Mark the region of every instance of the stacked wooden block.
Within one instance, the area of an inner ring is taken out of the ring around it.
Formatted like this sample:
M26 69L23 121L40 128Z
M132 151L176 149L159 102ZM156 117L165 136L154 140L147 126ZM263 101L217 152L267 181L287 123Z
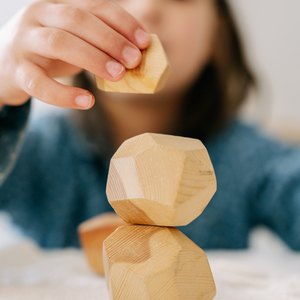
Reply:
M129 224L121 226L104 241L103 248L103 262L110 300L146 300L213 299L216 291L212 274L204 251L195 244L175 227L186 225L200 215L216 191L216 180L213 168L206 149L199 140L158 134L151 134L147 133L130 139L123 143L111 160L107 185L107 198L117 214Z

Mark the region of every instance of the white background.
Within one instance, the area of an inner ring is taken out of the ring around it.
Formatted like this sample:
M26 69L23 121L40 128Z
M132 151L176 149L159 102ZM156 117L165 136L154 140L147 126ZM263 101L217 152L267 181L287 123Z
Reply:
M261 90L259 96L259 106L255 105L256 112L262 119L264 126L279 133L284 132L299 140L300 140L300 59L300 0L231 0L236 17L240 25L246 46L249 60L259 79L261 86ZM31 0L15 0L7 1L1 0L0 9L0 27L16 12L24 6L31 2ZM249 105L251 111L253 111L253 105Z

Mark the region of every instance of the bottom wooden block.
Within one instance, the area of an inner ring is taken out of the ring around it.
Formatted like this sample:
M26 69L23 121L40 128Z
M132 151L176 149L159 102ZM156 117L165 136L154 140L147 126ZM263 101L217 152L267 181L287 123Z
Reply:
M100 215L86 221L81 224L78 228L78 232L81 244L84 251L88 260L89 264L94 271L101 275L104 275L103 262L102 257L103 241L113 232L120 226L126 224L117 214L113 213L105 213Z
M105 240L103 244L103 260L105 273L109 296L111 300L192 300L198 299L209 300L213 299L216 293L215 284L206 255L202 249L200 248L176 228L151 226L129 225L120 227Z

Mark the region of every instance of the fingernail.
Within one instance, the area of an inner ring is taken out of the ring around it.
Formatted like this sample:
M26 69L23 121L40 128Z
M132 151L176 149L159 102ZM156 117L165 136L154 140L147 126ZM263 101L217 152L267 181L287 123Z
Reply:
M145 32L145 31L138 28L135 32L135 37L136 41L140 47L142 47L148 44L151 38L149 34Z
M123 58L128 65L130 66L134 64L138 59L140 54L139 51L131 47L125 47L123 51Z
M118 63L114 61L108 61L106 65L106 68L109 74L114 78L115 78L123 72L124 68L124 66L119 63Z
M91 104L92 100L92 96L88 94L84 94L86 95L80 95L75 98L75 101L76 105L84 108L89 108Z

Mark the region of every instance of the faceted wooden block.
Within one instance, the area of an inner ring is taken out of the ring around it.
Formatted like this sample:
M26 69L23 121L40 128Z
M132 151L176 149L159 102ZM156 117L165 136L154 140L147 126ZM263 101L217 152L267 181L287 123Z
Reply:
M113 232L120 226L126 224L117 214L113 213L105 213L100 215L81 223L78 229L79 236L82 247L85 253L89 263L90 267L97 273L104 276L103 261L102 256L103 245L103 241Z
M209 300L213 299L216 293L215 284L207 258L203 250L196 245L182 233L178 229L165 227L133 225L129 225L120 227L104 241L103 248L103 257L106 279L110 300L197 300L201 299L205 300Z
M182 226L188 224L201 214L216 190L216 180L213 167L206 149L199 140L167 135L146 133L127 140L120 147L111 159L106 192L110 203L118 215L128 223L167 226Z
M157 36L153 34L151 36L151 43L149 47L142 51L142 60L139 66L134 69L127 69L124 77L120 81L114 82L109 81L100 77L96 76L96 82L99 89L107 92L130 93L138 93L151 94L157 92L163 88L171 72L170 65L162 45Z

